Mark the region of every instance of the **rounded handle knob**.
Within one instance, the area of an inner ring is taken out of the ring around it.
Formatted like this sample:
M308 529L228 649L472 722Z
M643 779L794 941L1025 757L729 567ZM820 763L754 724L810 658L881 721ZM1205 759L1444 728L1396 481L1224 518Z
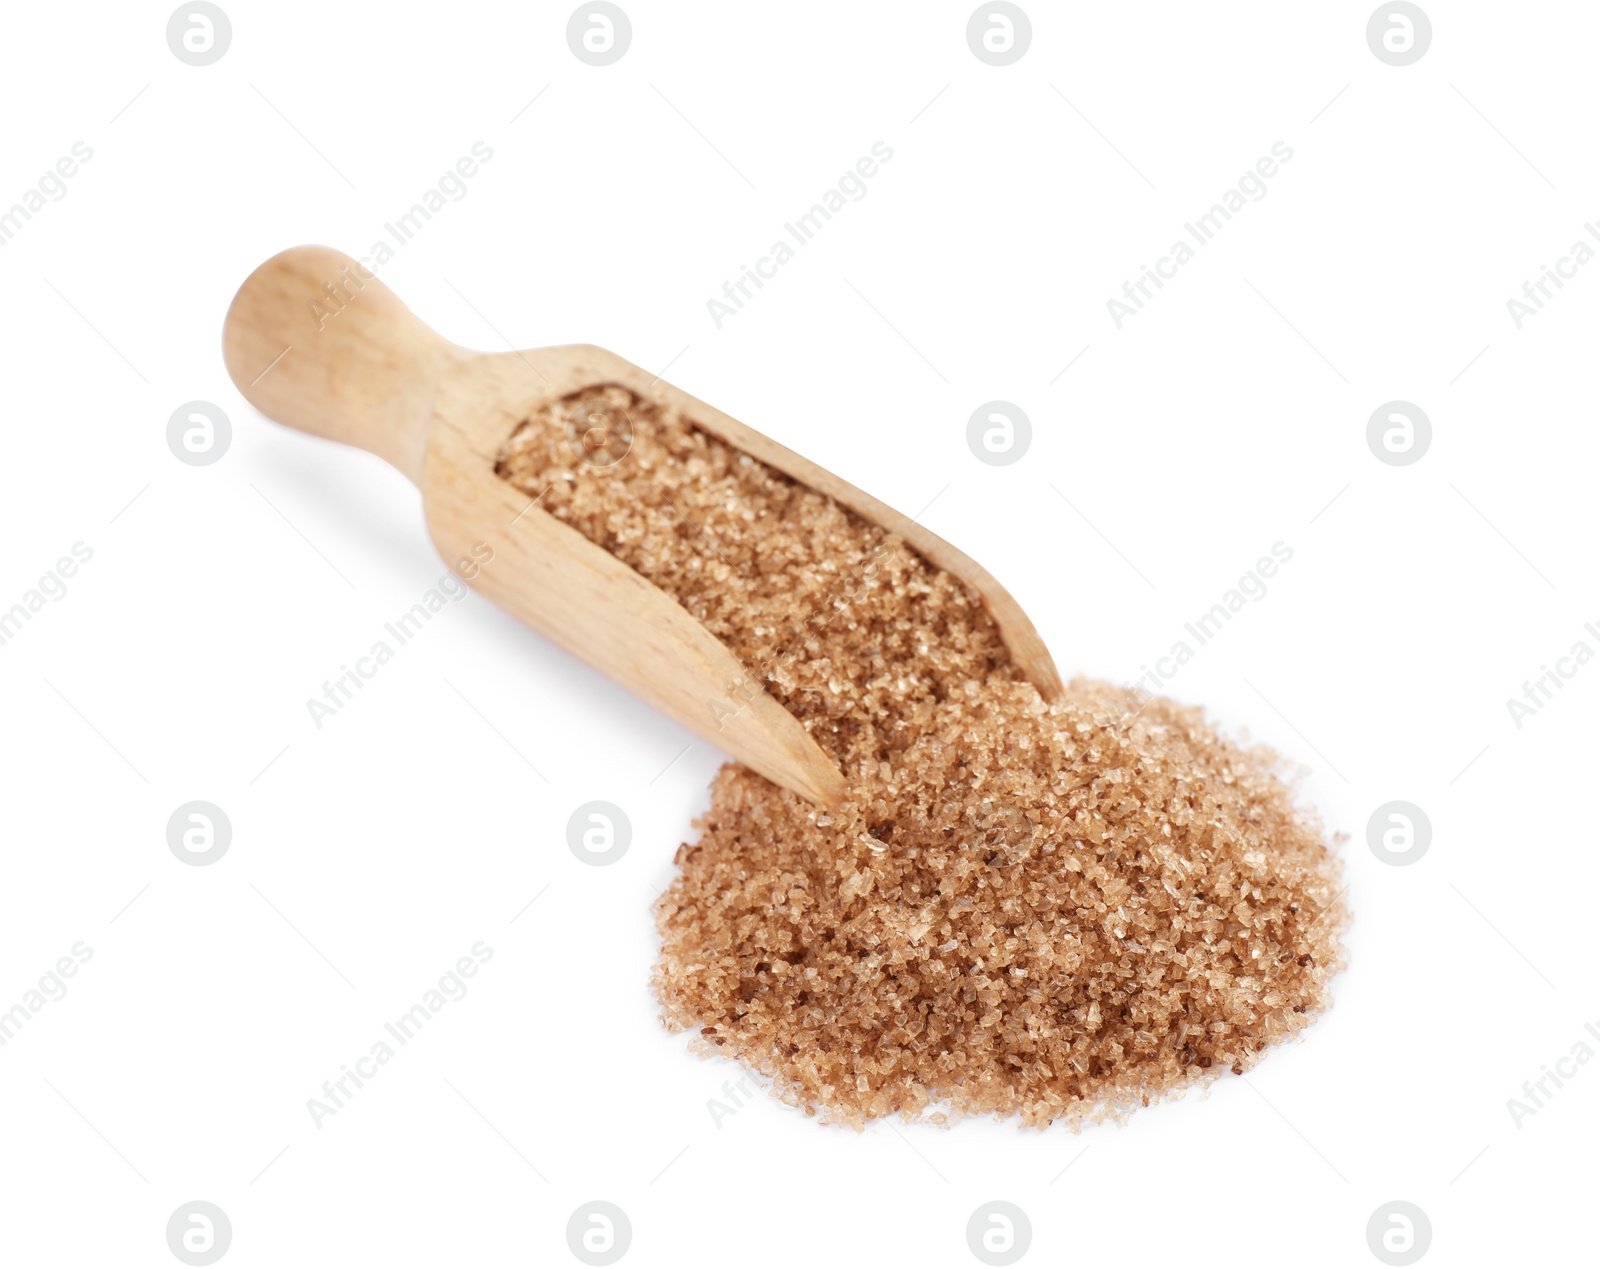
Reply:
M420 487L427 449L429 420L440 375L461 351L422 323L374 273L341 252L323 246L302 246L279 253L258 267L243 283L230 305L223 329L224 359L231 378L248 401L266 416L296 429L363 448L387 460Z

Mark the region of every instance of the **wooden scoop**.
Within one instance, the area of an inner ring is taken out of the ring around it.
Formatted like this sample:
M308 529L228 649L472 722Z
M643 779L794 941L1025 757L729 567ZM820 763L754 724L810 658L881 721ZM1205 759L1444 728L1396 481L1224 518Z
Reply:
M452 345L418 320L372 272L331 248L308 246L282 252L256 269L238 291L225 318L225 365L241 394L266 416L298 429L366 449L393 464L421 490L429 534L446 562L481 558L481 543L493 549L491 560L469 583L517 617L770 780L814 802L833 805L844 793L843 776L795 718L756 684L745 665L675 600L496 474L497 457L517 426L543 404L595 385L619 384L640 397L674 407L708 433L894 533L932 564L961 578L980 595L1017 664L1048 700L1059 699L1063 686L1048 652L1026 614L988 572L943 540L872 497L732 418L608 351L587 345L484 354Z

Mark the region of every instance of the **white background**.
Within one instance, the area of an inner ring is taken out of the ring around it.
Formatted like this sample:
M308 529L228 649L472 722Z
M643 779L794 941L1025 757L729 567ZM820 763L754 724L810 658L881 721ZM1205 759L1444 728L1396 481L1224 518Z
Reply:
M1232 1265L1251 1246L1308 1264L1368 1264L1367 1217L1388 1199L1416 1202L1433 1223L1432 1264L1539 1263L1595 1250L1578 1212L1593 1197L1598 1062L1517 1127L1505 1103L1600 1022L1594 950L1593 663L1519 730L1504 704L1600 620L1593 552L1595 263L1518 331L1504 303L1600 215L1592 5L1431 4L1433 47L1412 67L1385 66L1366 47L1367 4L1099 7L1032 4L1033 46L1013 67L985 66L966 47L967 4L630 4L632 48L601 70L568 51L565 5L354 6L226 0L233 45L212 67L185 66L165 45L166 5L10 6L0 65L0 207L83 140L95 156L0 253L7 460L0 470L0 608L17 601L78 540L94 558L0 653L4 762L0 1010L12 1006L79 939L94 957L0 1052L0 1199L9 1264L167 1266L166 1218L188 1199L216 1202L233 1221L227 1264L571 1264L564 1226L580 1202L607 1198L632 1220L630 1263L973 1263L963 1231L978 1203L1003 1197L1031 1216L1029 1263ZM244 404L221 365L220 323L234 288L267 255L308 240L362 253L479 140L495 157L381 274L443 335L486 350L593 341L654 370L910 513L990 566L1035 619L1064 671L1131 681L1279 539L1295 558L1170 687L1308 767L1303 790L1343 845L1355 922L1333 1012L1246 1077L1078 1136L992 1123L828 1129L763 1096L717 1126L706 1107L739 1068L696 1058L655 1019L651 907L720 755L474 596L450 608L319 732L304 704L441 576L412 486L378 460L271 425ZM305 1106L479 939L495 951L470 988L320 1129ZM894 160L722 330L705 303L879 140ZM1280 140L1294 160L1120 332L1105 304ZM995 397L1028 411L1035 440L1014 466L985 467L965 447L967 415ZM634 845L616 866L587 868L565 846L566 817L590 798L625 808ZM1434 443L1415 466L1386 467L1366 447L1367 416L1397 397L1429 413ZM167 850L166 819L192 798L224 807L234 840L218 864L191 868ZM219 404L235 433L220 463L186 467L166 447L168 415L194 398ZM1415 801L1433 822L1430 853L1402 869L1368 851L1366 820L1386 800Z

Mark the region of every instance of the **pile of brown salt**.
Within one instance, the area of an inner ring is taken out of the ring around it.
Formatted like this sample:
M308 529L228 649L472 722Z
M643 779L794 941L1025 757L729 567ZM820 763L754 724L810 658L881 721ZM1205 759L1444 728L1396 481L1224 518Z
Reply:
M824 811L734 763L718 773L699 839L678 849L679 874L656 908L663 949L653 979L669 1028L690 1029L771 1079L773 1095L826 1119L858 1126L875 1117L994 1113L1037 1126L1113 1115L1227 1071L1243 1073L1267 1048L1301 1031L1329 1004L1329 980L1341 965L1339 866L1314 820L1297 808L1270 752L1222 739L1195 709L1079 679L1053 707L1019 673L976 594L880 528L705 433L680 414L614 385L586 390L534 413L507 443L498 471L548 510L675 597L730 648L840 766L850 787L843 805ZM585 462L576 440L625 415L633 447L613 466Z

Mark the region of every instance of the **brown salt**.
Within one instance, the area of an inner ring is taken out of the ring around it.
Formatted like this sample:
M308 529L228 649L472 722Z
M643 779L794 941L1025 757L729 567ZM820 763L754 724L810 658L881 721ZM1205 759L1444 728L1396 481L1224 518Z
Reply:
M543 407L519 427L501 455L499 474L674 597L751 668L753 679L795 715L848 778L845 803L824 811L734 763L717 774L699 838L678 849L679 874L655 909L663 947L653 980L666 1020L769 1077L773 1094L811 1114L858 1127L877 1116L1017 1115L1030 1126L1111 1116L1226 1072L1241 1073L1327 1008L1347 912L1340 899L1339 866L1314 819L1296 807L1271 751L1232 743L1207 725L1200 710L1079 679L1053 707L1020 675L976 594L880 528L713 437L678 412L609 384ZM631 449L616 459L619 427L631 427Z

